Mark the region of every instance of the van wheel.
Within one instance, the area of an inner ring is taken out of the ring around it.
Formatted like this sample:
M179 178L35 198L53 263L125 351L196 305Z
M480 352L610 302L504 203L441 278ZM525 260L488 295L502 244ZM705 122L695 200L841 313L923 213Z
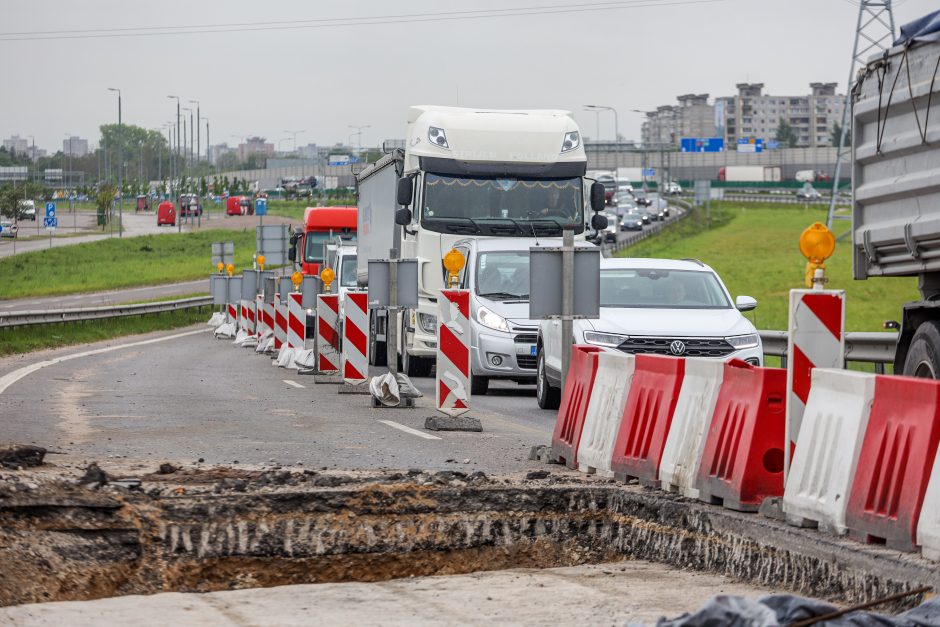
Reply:
M536 390L537 403L541 409L556 409L559 407L561 394L560 389L551 385L547 377L544 351L539 347L537 358L537 367Z
M940 379L940 322L925 322L919 326L913 337L904 365L903 375L929 379Z
M471 395L487 395L489 383L489 378L477 376L471 374L470 381Z

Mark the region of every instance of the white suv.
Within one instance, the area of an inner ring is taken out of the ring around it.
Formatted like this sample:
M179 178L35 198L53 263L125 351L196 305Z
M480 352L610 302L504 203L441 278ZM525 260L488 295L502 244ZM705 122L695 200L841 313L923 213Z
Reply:
M601 260L600 279L600 319L574 321L574 343L591 344L607 350L636 354L653 354L709 358L725 360L737 358L759 366L763 364L763 352L760 338L753 324L740 313L756 308L757 300L741 295L733 302L726 288L715 271L698 260L619 258ZM540 323L537 345L537 402L542 409L556 409L560 402L562 341L560 320L545 320Z

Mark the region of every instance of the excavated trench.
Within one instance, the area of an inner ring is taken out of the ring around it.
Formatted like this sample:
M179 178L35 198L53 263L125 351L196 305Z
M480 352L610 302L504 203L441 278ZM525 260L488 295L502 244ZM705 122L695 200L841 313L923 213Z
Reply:
M217 470L180 471L144 477L140 485L113 483L93 489L62 480L0 481L0 605L174 591L208 591L316 582L379 581L408 576L451 574L519 567L552 567L638 558L717 573L833 601L860 602L925 585L940 585L940 575L929 562L879 547L864 547L750 514L742 514L633 486L582 478L563 471L541 479L496 479L453 472L427 473L335 474Z

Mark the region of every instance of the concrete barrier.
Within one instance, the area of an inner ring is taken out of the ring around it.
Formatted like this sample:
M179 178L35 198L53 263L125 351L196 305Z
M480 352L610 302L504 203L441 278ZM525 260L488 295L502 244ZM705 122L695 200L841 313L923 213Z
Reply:
M633 355L604 352L596 356L597 369L584 420L583 428L577 452L578 470L589 473L596 473L601 476L613 476L611 464L617 434L624 414L624 409L634 376L636 359Z
M875 393L875 375L834 369L814 369L809 393L784 492L783 510L789 523L801 526L816 526L831 533L842 534L846 532L845 517L847 503Z
M659 474L661 485L664 490L677 492L689 498L699 498L699 492L696 485L706 435L709 429L723 379L724 362L699 358L686 358L684 376L673 416L672 424L663 451Z

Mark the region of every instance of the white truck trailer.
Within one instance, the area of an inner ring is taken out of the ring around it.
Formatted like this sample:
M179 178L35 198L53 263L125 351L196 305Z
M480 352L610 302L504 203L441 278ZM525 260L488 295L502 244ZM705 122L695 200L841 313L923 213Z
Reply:
M436 324L438 291L444 286L443 256L457 240L469 237L560 237L564 229L571 229L583 240L586 231L607 227L602 216L588 215L604 208L603 185L587 186L585 175L587 162L580 131L570 112L554 110L487 110L434 106L412 106L408 111L405 150L397 149L366 167L358 176L358 255L357 278L360 286L368 286L368 259L387 259L391 249L398 250L401 258L418 260L418 308L393 320L402 370L412 376L427 376L437 354ZM383 312L375 311L370 316L373 364L381 364L386 353L385 340L389 322Z
M778 166L726 166L719 169L719 180L733 182L780 182L782 178L781 175L781 168Z
M853 266L855 279L864 280L874 277L917 277L921 300L904 304L895 355L895 373L928 378L940 378L940 142L940 81L935 80L940 48L937 32L929 26L937 21L938 12L901 28L902 38L887 53L874 56L859 73L853 92L853 211Z

